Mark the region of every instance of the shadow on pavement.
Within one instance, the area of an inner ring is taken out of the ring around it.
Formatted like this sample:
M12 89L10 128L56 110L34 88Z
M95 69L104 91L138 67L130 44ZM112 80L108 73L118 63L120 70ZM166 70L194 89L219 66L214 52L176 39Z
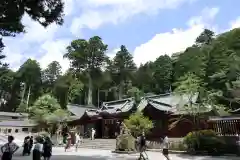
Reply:
M119 159L123 160L124 158L109 157L99 156L89 157L88 155L88 157L76 155L53 155L51 158L51 160L114 160L118 159L121 160ZM13 158L13 160L32 160L32 156L25 156L15 155ZM135 160L131 158L129 159L127 160Z
M191 160L240 160L240 157L234 156L207 156L193 155L183 154L179 154L175 156L178 157L182 159Z

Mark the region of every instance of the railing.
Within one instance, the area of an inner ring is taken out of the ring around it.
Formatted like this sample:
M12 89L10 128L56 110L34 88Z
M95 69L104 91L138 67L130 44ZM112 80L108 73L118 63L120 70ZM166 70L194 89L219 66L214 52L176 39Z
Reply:
M240 120L238 119L234 119L234 117L230 118L232 119L228 118L223 118L213 119L209 121L210 127L210 129L212 129L220 136L233 136L240 135Z

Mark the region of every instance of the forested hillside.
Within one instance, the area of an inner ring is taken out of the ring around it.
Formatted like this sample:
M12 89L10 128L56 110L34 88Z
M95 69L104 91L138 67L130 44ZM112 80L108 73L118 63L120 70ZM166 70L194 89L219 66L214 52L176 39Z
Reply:
M108 46L100 37L96 36L87 40L83 39L73 40L66 49L65 58L70 60L71 66L66 73L62 73L61 66L58 62L54 61L48 65L46 69L41 68L39 64L36 60L29 59L20 66L19 70L15 72L9 68L7 64L0 63L0 77L1 111L14 111L21 106L31 105L42 95L48 93L54 96L59 102L62 108L65 108L67 103L84 104L99 106L101 102L121 99L134 96L138 99L145 94L160 94L173 91L176 86L178 80L187 75L189 79L196 77L199 80L201 88L200 100L208 97L213 94L215 98L214 103L224 105L226 108L234 110L240 108L238 102L240 95L240 29L235 29L219 35L215 35L212 31L205 29L196 39L195 45L188 47L185 51L177 53L170 53L158 57L155 61L146 63L137 67L133 60L133 55L128 51L127 46L122 45L112 60L106 54ZM4 46L5 45L1 44L1 62L5 57L3 54ZM194 79L189 82L194 84Z

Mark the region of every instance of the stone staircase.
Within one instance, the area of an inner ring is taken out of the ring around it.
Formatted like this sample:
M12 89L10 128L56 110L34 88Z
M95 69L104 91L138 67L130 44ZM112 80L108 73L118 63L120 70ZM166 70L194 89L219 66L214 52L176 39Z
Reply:
M115 150L116 146L116 140L114 139L97 139L93 140L87 139L83 139L83 141L79 147L80 148L98 149L107 150Z

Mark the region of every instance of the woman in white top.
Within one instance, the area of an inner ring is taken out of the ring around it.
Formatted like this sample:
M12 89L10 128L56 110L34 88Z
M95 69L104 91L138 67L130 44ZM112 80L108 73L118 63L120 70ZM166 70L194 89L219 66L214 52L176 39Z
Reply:
M41 137L36 137L36 143L33 150L33 160L41 160L42 155L43 151L43 138Z
M165 159L170 160L169 155L168 157L169 151L168 152L169 146L169 141L167 136L165 136L163 140L163 155L167 158Z
M13 142L14 138L13 136L9 136L8 139L8 143L4 144L1 148L1 151L3 154L1 159L4 160L12 160L12 155L18 150L19 146Z
M81 139L80 138L79 134L77 132L75 135L75 140L76 140L75 144L76 150L77 151L80 144Z

